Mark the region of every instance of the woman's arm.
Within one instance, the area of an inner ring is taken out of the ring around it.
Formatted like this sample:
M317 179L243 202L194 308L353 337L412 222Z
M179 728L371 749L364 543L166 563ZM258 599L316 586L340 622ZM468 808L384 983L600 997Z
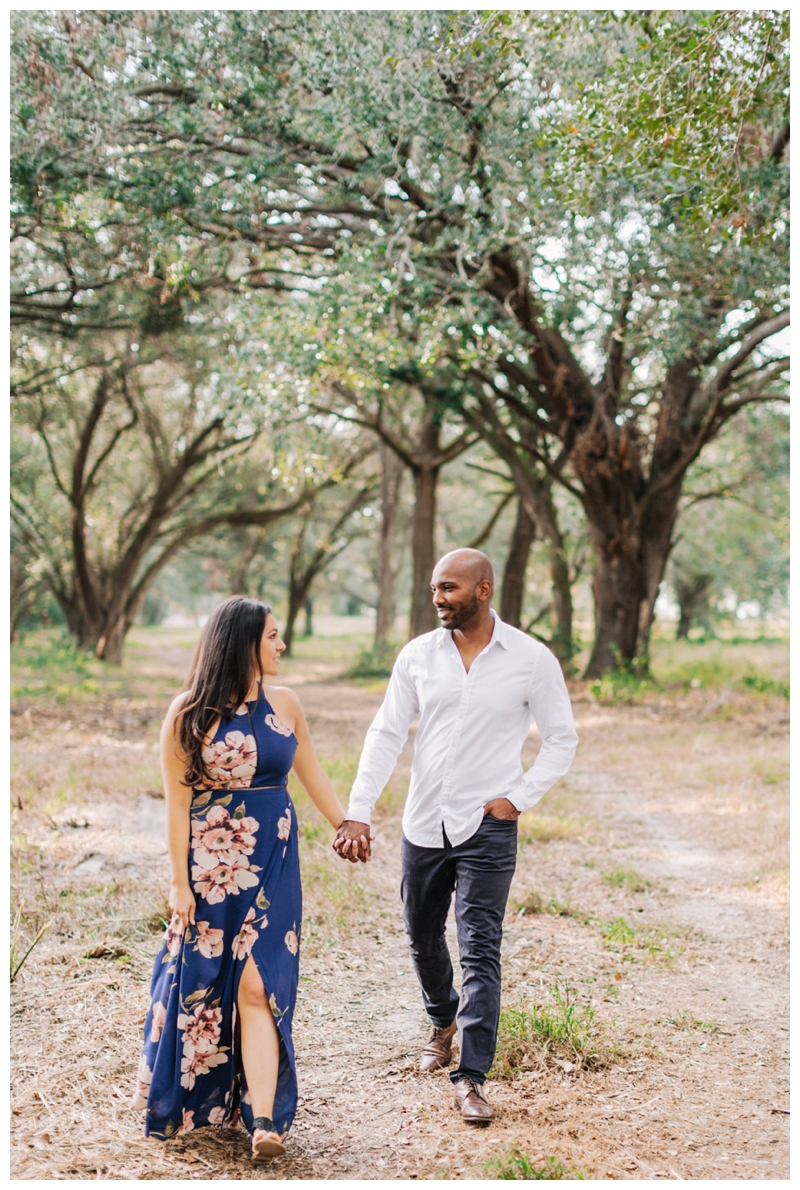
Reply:
M171 879L168 903L173 913L179 915L183 930L189 922L195 924L195 899L189 883L188 864L190 837L190 811L193 791L183 783L185 779L186 758L179 746L176 736L177 716L188 695L184 693L174 700L169 709L162 728L160 740L161 768L167 806L167 839L171 871Z
M295 719L294 732L298 742L293 768L316 808L320 811L334 828L338 829L345 817L345 811L328 778L321 767L312 743L301 704L294 693L287 691Z

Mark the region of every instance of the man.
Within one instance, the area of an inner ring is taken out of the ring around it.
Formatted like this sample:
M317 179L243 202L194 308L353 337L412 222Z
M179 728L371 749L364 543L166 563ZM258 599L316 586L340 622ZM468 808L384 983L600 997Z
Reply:
M500 1008L502 923L516 860L518 816L532 807L570 766L577 742L568 694L558 662L545 646L500 620L490 607L495 581L490 560L478 550L460 549L443 556L433 572L431 588L442 628L411 640L398 655L383 703L368 731L345 821L332 844L342 858L369 860L371 811L393 769L414 718L419 714L410 786L403 821L401 892L405 927L424 1002L434 1027L419 1064L423 1072L448 1066L453 1038L458 1027L460 1046L459 1065L450 1075L461 1117L469 1123L488 1124L494 1114L482 1087L494 1059ZM460 997L453 988L453 971L445 936L445 924L453 893L462 977ZM543 740L533 767L523 776L519 755L534 717Z

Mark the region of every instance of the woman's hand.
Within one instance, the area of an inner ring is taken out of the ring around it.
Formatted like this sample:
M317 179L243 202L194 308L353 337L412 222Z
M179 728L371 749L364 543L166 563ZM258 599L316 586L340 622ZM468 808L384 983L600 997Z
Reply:
M172 912L180 917L182 929L186 929L187 924L195 925L195 916L196 900L188 884L182 884L172 883L169 890L168 905Z

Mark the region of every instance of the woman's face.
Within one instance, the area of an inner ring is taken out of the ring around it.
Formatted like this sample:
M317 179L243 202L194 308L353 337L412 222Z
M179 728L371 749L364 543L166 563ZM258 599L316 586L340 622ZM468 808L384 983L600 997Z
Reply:
M281 654L285 651L286 646L280 637L278 627L274 617L270 612L267 616L260 644L260 658L261 668L264 675L276 675Z

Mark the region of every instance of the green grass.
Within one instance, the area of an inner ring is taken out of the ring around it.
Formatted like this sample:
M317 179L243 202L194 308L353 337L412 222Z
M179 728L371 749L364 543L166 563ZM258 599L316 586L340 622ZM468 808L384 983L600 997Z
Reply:
M589 1003L577 1004L573 988L563 988L556 984L551 990L545 1002L528 1006L507 1008L501 1010L495 1059L492 1076L510 1080L518 1072L537 1064L548 1054L565 1057L579 1065L588 1063L599 1055L598 1032L594 1017L594 1010Z
M552 896L546 900L537 890L530 890L524 897L513 902L513 909L517 916L529 916L546 913L552 916L579 917L583 916L571 906L561 902Z
M644 951L649 958L661 960L670 966L676 958L676 950L681 951L685 949L686 941L694 931L693 927L669 927L649 925L644 928L635 930L620 916L609 922L601 923L604 942L607 948L621 954L624 962L634 960L634 951Z
M624 889L630 892L644 892L652 887L651 882L634 870L619 867L610 872L602 874L602 879L613 888Z
M579 827L577 821L574 817L561 815L534 810L522 814L518 821L518 838L520 842L537 842L544 843L557 840L572 838L578 833Z
M514 1144L507 1151L486 1164L484 1168L494 1180L585 1180L579 1171L569 1171L558 1157L552 1156L545 1159L543 1163L535 1164L533 1159Z
M634 664L628 664L607 673L589 684L589 690L600 705L632 705L641 694L654 688L653 681L637 673Z
M624 665L589 684L588 689L602 705L630 705L648 693L680 687L684 694L697 689L730 690L757 696L789 699L788 664L788 642L784 639L761 636L750 638L739 636L685 641L668 640L657 636L652 641L649 678L639 675L635 662Z

